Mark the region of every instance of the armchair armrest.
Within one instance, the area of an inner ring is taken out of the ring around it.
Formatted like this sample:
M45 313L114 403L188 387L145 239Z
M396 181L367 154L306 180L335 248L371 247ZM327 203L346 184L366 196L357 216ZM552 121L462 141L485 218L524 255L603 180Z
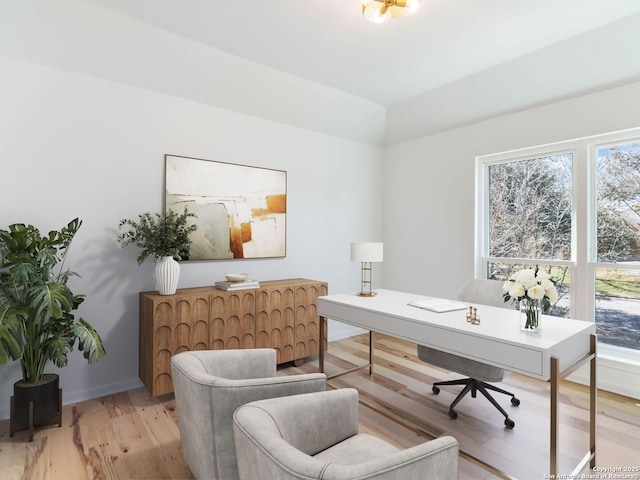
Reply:
M178 354L181 362L190 361L187 357L191 356L192 361L199 363L209 375L231 379L239 379L272 377L276 375L276 353L274 349L266 348L264 349L211 350L203 351L184 352L185 354Z

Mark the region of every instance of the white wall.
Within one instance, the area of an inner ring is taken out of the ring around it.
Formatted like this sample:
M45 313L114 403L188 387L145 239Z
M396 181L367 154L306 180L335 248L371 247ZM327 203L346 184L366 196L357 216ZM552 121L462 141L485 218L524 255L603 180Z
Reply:
M385 151L385 258L383 269L386 288L453 298L462 282L474 276L475 174L475 156L540 145L597 134L640 127L640 82L629 85L504 116L390 147ZM639 395L632 386L640 384L640 365L633 367L626 365L623 369L635 371L635 383L620 383L618 374L602 370L599 381L601 387L629 395ZM602 369L610 361L602 358L598 365Z
M78 215L84 222L72 246L68 265L83 276L72 281L74 292L88 295L79 313L97 328L106 343L107 358L89 367L78 352L71 355L68 367L59 371L65 403L138 386L138 291L154 290L153 265L149 259L140 267L136 263L137 248L121 249L116 241L118 221L147 211L158 212L162 209L164 153L286 170L288 174L287 257L280 259L192 262L183 263L180 287L208 285L232 271L245 271L258 280L300 277L328 281L330 293L359 289L359 266L349 261L349 243L355 239L382 237L382 219L362 212L382 210L382 153L380 148L248 116L175 97L51 68L0 57L0 205L0 224L3 228L12 223L31 223L46 231L59 228ZM8 418L8 404L13 382L20 378L18 363L0 366L0 418ZM328 330L333 339L338 333L340 325L332 323Z
M548 46L400 102L388 108L387 117L386 139L388 144L396 144L435 133L475 123L491 118L589 93L640 80L640 63L629 60L637 57L637 46L640 41L640 15L634 15L581 35Z
M139 87L295 126L368 143L383 143L386 111L384 107L368 100L240 58L81 0L0 0L0 55Z

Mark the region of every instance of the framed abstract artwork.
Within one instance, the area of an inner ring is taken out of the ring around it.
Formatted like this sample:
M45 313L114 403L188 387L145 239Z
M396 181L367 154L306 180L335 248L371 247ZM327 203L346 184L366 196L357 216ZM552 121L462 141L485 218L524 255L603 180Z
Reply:
M165 155L165 209L181 214L185 207L197 216L189 219L197 225L197 230L190 235L191 243L188 260L208 260L286 257L286 205L287 175L285 171L171 155Z

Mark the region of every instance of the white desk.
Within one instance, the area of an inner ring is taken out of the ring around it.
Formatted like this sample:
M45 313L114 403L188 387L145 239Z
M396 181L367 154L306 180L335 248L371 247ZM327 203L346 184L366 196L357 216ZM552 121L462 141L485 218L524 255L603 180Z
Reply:
M541 331L532 334L520 330L517 310L480 305L476 305L482 322L477 326L467 322L465 310L442 313L436 313L407 305L410 301L423 300L425 296L386 290L376 290L377 295L373 297L363 297L353 294L341 294L318 297L318 313L320 317L320 339L324 339L327 318L372 331L385 334L499 367L528 376L550 382L551 431L550 446L550 474L556 476L558 460L558 435L559 381L574 371L586 361L590 361L590 449L573 473L580 472L589 461L591 467L595 467L596 381L595 375L596 353L595 323L543 315L541 321ZM324 372L324 349L321 344L319 351L320 371ZM370 373L373 373L372 346L370 342Z

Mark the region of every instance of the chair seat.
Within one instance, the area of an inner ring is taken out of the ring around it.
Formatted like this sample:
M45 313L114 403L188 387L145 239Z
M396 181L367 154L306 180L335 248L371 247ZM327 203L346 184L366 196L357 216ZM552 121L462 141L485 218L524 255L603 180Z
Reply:
M401 450L385 441L368 434L357 434L345 440L314 455L314 458L330 463L342 465L353 465L366 462L388 456Z
M436 366L465 375L480 381L492 383L502 381L504 376L504 370L500 368L449 353L418 345L418 357L423 361Z

